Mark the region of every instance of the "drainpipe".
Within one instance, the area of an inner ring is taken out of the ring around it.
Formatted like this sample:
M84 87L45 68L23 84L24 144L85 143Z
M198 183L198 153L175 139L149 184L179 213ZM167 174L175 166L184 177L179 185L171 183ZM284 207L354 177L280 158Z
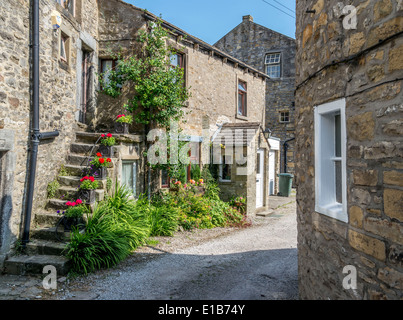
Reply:
M59 135L59 131L41 133L39 123L39 90L40 86L39 75L39 45L40 41L39 32L39 0L32 0L32 49L32 102L31 102L33 111L32 116L31 138L31 142L28 177L24 221L24 227L22 237L22 245L25 246L29 241L30 225L31 219L36 170L38 150L38 147L41 140L51 139L56 137Z
M287 173L288 168L287 167L287 154L288 146L288 142L290 142L296 139L294 138L290 138L292 139L289 139L285 141L284 141L283 145L284 159L284 173Z

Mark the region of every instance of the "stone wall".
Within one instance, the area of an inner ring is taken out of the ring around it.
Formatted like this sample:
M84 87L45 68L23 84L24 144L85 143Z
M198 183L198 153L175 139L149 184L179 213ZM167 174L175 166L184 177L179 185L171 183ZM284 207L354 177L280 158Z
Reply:
M40 130L43 132L59 130L60 134L54 141L43 142L39 147L37 172L34 196L34 210L45 205L47 184L53 180L64 161L74 137L73 133L76 126L75 114L79 105L77 98L78 92L76 66L81 63L77 61L79 39L85 31L77 20L53 0L41 0L40 5ZM18 237L23 219L25 197L30 139L30 116L31 112L30 91L30 1L9 0L0 2L0 19L2 27L0 33L0 131L12 132L15 158L14 167L13 189L11 196L12 212L9 224L11 233L14 237ZM51 14L53 10L59 10L62 14L63 19L62 30L70 37L68 47L68 63L61 62L59 54L60 42L60 30L53 30L51 20ZM86 15L96 18L97 2L91 0L92 5L81 19L86 22ZM91 21L88 33L95 35L97 26L95 21Z
M282 142L291 139L295 137L294 111L295 109L294 105L295 99L294 95L295 87L295 55L296 47L295 40L258 24L254 22L252 16L243 16L243 22L236 27L217 42L214 46L226 52L244 62L265 73L265 57L267 53L282 52L281 62L282 72L281 78L277 79L270 79L266 81L266 109L265 124L272 132L272 136L280 138ZM290 141L287 159L287 171L294 174L294 141ZM288 111L290 115L289 123L280 123L280 112ZM281 173L284 169L284 155L281 151Z
M357 29L346 29L342 24L347 15L340 13L344 6L338 1L332 0L328 1L320 0L303 1L297 0L297 75L296 116L297 129L296 158L299 267L299 279L300 299L403 299L403 184L402 101L403 67L402 63L403 41L403 7L401 1L349 1L357 8ZM347 198L348 224L315 212L315 166L314 133L314 107L341 98L346 98L347 164ZM343 268L348 265L354 266L358 272L357 289L344 289L342 283L347 274L343 274ZM311 15L306 10L316 10Z

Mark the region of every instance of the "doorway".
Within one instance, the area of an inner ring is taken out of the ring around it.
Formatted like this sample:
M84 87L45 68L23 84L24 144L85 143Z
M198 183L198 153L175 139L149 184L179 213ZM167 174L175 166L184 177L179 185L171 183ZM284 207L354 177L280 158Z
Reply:
M270 151L269 154L269 195L274 195L275 191L275 164L276 152L274 151Z
M260 208L264 205L263 201L264 195L264 150L261 149L257 151L256 174L256 208Z

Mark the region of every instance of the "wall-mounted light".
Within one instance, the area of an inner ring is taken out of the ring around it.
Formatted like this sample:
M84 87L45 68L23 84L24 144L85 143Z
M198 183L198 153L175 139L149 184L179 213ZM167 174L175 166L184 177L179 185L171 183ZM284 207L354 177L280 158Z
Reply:
M60 28L62 23L62 19L61 15L57 11L53 11L51 17L52 25L55 30Z

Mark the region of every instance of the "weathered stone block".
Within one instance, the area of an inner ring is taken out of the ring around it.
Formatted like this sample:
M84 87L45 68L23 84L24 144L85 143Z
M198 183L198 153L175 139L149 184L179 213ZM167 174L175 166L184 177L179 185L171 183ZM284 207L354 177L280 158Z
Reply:
M363 211L360 207L356 206L354 206L350 208L349 214L349 218L350 224L356 227L361 228L362 228L363 218Z
M367 112L365 113L350 117L347 122L348 130L348 136L352 139L359 141L372 140L374 136L375 123L372 112Z
M403 58L402 60L403 45L401 45L397 47L390 50L389 53L389 71L393 71L402 70L403 68Z
M392 218L398 219L399 221L403 222L403 190L391 189L385 189L384 192L384 210L385 214Z
M395 171L385 171L383 175L383 183L386 184L391 185L402 186L403 188L403 172Z
M389 221L385 219L381 219L369 217L364 219L364 230L365 230L379 236L390 239L391 241L396 243L403 244L403 225L399 223Z
M353 170L353 180L355 185L370 186L376 186L378 182L378 171L376 170Z
M394 269L387 267L386 268L380 269L378 272L378 278L386 283L391 287L397 289L403 289L403 274L400 272Z
M374 22L377 22L382 19L389 15L392 12L393 8L391 1L392 0L381 0L383 1L377 1L374 7Z
M379 260L384 261L386 258L386 250L385 243L382 241L350 229L348 233L348 237L350 245L354 248Z

